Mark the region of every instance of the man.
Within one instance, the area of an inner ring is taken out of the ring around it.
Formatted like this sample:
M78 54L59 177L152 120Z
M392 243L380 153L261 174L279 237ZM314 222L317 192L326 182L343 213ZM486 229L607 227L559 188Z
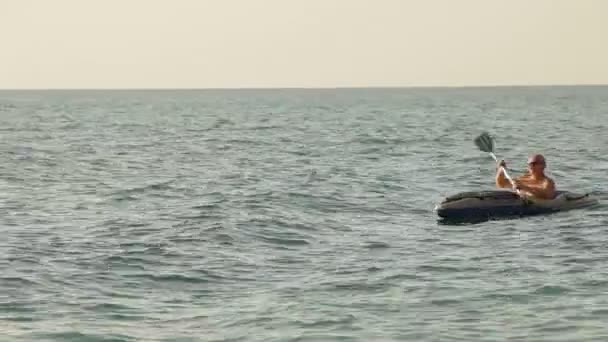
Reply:
M514 179L513 180L516 187L524 196L541 199L553 199L556 194L556 187L554 181L545 175L544 171L546 167L546 162L544 156L537 154L530 156L527 163L528 165L527 172L523 175ZM506 168L506 163L502 159L498 165L498 169L496 175L496 185L500 188L512 188L511 184L504 174L503 168Z

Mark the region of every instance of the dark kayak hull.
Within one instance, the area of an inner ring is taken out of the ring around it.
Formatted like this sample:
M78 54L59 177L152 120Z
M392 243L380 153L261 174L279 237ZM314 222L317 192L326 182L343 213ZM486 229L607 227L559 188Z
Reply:
M484 219L501 218L521 216L530 216L564 211L592 206L598 204L597 200L592 197L588 194L579 194L562 190L553 200L536 200L532 201L524 200L515 193L510 191L500 190L492 190L490 191L465 192L450 196L443 200L435 209L438 216L445 219Z

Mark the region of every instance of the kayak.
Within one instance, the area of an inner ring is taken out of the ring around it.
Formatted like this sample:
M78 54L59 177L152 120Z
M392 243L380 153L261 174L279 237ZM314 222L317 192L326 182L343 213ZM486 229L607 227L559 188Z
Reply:
M566 191L559 191L554 199L547 200L531 199L524 200L514 192L505 190L490 190L486 191L464 192L453 195L446 198L434 208L439 217L446 219L485 219L528 216L558 212L588 207L595 205L599 202L589 194L583 194Z

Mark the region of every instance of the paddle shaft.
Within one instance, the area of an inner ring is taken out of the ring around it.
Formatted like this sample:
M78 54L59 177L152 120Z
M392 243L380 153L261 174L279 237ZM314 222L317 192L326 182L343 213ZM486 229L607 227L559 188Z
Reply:
M487 133L483 133L474 140L476 145L484 152L488 152L493 159L498 163L498 159L493 152L494 148L493 138ZM508 173L505 167L500 166L505 176L511 184L513 189L515 190L517 194L521 196L521 193Z

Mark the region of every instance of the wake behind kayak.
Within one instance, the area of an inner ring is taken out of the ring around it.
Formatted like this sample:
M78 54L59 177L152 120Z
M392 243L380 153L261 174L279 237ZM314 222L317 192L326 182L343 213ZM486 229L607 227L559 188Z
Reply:
M438 216L444 219L465 220L472 220L502 218L529 216L565 211L593 206L597 204L598 200L587 194L580 194L567 191L558 191L556 197L550 200L525 200L512 191L500 190L490 190L486 191L463 192L447 197L436 206L435 210Z

